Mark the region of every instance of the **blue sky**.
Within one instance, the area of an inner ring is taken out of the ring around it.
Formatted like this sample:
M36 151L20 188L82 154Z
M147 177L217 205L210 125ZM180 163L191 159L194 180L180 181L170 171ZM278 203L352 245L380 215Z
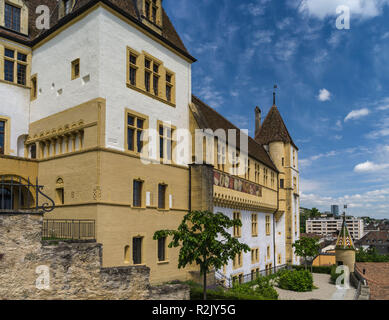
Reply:
M315 206L322 210L329 210L331 204L349 204L348 213L358 216L368 215L379 218L389 218L389 4L389 0L180 0L164 0L164 7L189 51L199 60L193 65L192 78L193 93L198 96L238 126L249 130L251 136L254 130L254 109L257 104L265 116L271 107L273 84L278 84L277 105L292 136L299 149L301 206L310 207ZM336 25L336 8L340 5L347 5L351 10L350 30L337 30Z

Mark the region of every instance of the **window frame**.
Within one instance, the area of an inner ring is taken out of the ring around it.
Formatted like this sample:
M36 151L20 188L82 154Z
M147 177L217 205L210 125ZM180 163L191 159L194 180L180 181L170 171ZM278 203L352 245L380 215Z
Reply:
M71 80L74 80L80 77L81 70L80 67L80 58L76 58L78 59L74 59L71 63ZM78 66L78 73L76 73L76 66ZM70 1L72 0L67 0Z
M139 179L133 179L132 190L132 207L135 208L143 208L144 202L143 196L144 192L144 181L138 178ZM135 187L136 183L140 183L139 198L139 205L137 205L135 197Z
M265 226L266 236L270 236L271 234L271 219L270 215L266 215L265 220Z
M10 30L12 30L20 33L21 32L22 24L22 7L19 6L13 3L10 3L6 1L4 1L4 27ZM13 28L14 22L13 16L15 8L16 9L17 9L19 13L18 28ZM10 7L11 7L11 26L7 26L7 16L6 18L7 10L7 6Z
M176 133L177 127L159 120L157 121L158 147L158 158L161 163L168 164L174 163L176 158L175 156L176 142ZM167 157L168 153L168 142L170 142L170 159ZM162 145L163 151L161 148L161 139L163 140ZM168 128L170 131L170 138L168 135ZM161 134L161 127L163 128L162 135ZM163 155L161 157L161 150Z
M127 108L125 109L124 124L124 148L125 152L134 155L139 156L146 156L147 153L148 139L149 120L148 116L137 112ZM133 142L133 150L128 149L128 129L134 129ZM138 152L138 131L144 132L144 141L142 141L142 152ZM130 116L134 118L134 125L128 125L128 117ZM143 128L138 128L137 124L138 120L143 120Z
M157 240L157 260L158 264L164 264L168 262L169 261L168 256L168 237L164 237ZM163 248L163 258L161 261L160 250L160 242L158 242L162 239L164 239Z
M158 207L157 205L158 210L168 210L167 203L168 186L166 183L159 183L158 186ZM160 187L162 187L164 188L163 201L164 206L162 208L160 205Z
M29 77L30 71L30 52L8 44L2 47L3 52L2 61L2 74L1 79L5 82L11 84L18 85L16 86L26 87L30 86L30 81ZM12 64L12 80L6 80L5 71L5 65L6 61L11 62ZM23 66L25 69L24 79L24 83L19 83L19 66ZM13 51L13 57L6 56L5 54L6 50ZM20 54L25 56L25 60L19 59Z
M31 76L30 83L30 101L33 101L37 99L38 93L38 76L39 75L35 74Z
M132 259L133 265L142 265L144 262L144 237L142 236L134 236L132 239ZM140 244L139 253L140 259L139 263L135 263L139 261L137 260L135 260L135 247L136 249L135 241L136 239L140 239Z
M9 117L1 116L0 114L0 121L3 122L4 122L4 131L3 136L4 142L3 140L4 148L4 149L2 153L0 153L0 155L9 155L10 153L10 138L11 140L10 133L10 126L11 120Z
M254 213L252 213L251 216L251 225L252 223L251 227L252 227L251 229L252 237L258 237L258 214ZM255 220L254 218L255 216Z
M233 229L233 237L236 238L241 238L241 231L242 227L236 226L234 226ZM234 212L233 213L233 220L237 219L241 221L242 223L241 212L236 211Z

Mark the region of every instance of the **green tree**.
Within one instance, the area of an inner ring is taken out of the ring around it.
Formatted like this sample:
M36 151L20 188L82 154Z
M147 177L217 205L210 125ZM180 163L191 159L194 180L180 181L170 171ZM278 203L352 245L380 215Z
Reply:
M241 243L226 230L233 227L241 227L243 223L238 219L233 220L221 213L213 213L209 211L192 211L186 215L177 230L160 230L154 233L154 240L164 237L172 236L172 240L168 246L169 248L181 246L179 255L178 268L184 268L189 264L195 263L200 266L200 274L203 275L203 295L205 301L206 299L207 273L212 270L221 268L242 251L246 252L250 251L250 247Z
M310 217L314 218L315 217L319 217L321 215L320 211L316 208L312 208L310 211Z
M305 262L305 269L307 269L307 258L310 257L315 257L319 252L320 246L318 240L314 238L303 237L298 240L292 245L295 250L295 254L299 256L304 258Z

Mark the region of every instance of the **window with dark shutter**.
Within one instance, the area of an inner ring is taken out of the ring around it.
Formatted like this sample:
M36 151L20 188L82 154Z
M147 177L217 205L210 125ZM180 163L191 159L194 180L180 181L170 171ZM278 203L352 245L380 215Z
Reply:
M142 203L141 199L142 197L142 182L137 180L134 180L133 185L133 206L136 207L141 207Z
M159 239L158 240L158 261L166 261L166 237L164 237Z
M5 121L0 121L0 154L4 154L5 152Z
M165 209L166 207L166 185L162 184L159 184L158 187L158 208L161 209Z
M133 264L137 265L142 263L142 241L143 239L139 237L135 238L133 238Z

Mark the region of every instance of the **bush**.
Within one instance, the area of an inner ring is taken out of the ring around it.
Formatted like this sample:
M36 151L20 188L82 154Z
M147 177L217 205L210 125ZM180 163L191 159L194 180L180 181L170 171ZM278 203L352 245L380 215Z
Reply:
M299 292L303 292L312 291L314 288L312 275L309 271L305 270L286 270L279 275L278 282L278 286L282 289L290 290Z
M327 274L331 274L331 272L332 266L312 266L312 271L314 273ZM295 265L297 266L293 266L293 269L300 270L305 270L305 266L299 266ZM308 265L308 269L309 271L311 267L309 266Z
M270 277L259 277L259 278L255 280L255 292L267 299L272 300L277 300L278 298L278 294L277 292L271 284L270 282L273 277L268 276Z
M213 290L207 290L207 299L210 300L268 300L263 297L259 295L247 292L245 290L235 289L228 290L220 289ZM190 298L192 300L203 300L203 291L202 287L191 287Z

